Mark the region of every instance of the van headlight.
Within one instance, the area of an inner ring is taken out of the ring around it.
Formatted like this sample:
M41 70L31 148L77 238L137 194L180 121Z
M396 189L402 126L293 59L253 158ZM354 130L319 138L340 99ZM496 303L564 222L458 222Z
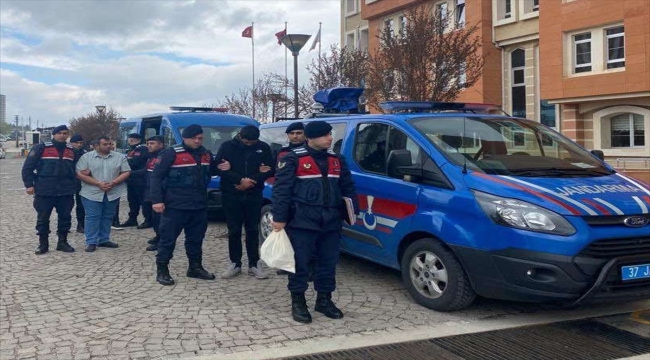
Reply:
M575 228L563 217L558 214L544 208L534 205L530 203L514 199L495 196L482 192L474 191L474 194L481 207L491 220L498 224L525 230L555 234L567 236L576 233Z

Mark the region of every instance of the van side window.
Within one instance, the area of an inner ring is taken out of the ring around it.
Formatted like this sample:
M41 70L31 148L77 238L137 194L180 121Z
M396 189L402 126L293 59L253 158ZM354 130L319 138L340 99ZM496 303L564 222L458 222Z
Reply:
M260 140L268 144L271 148L273 154L276 158L282 147L284 147L287 143L287 137L285 132L286 126L285 127L263 128L260 133ZM287 127L289 124L287 121Z
M358 125L355 138L354 159L362 169L371 172L385 174L386 172L387 141L389 129L389 125L374 123L362 123Z
M163 129L163 138L165 146L169 147L170 146L175 145L175 141L170 128L166 126Z
M387 154L394 150L406 150L410 151L411 155L411 165L419 165L422 163L421 158L422 151L419 145L404 133L400 130L394 127L390 127L389 132L389 140L388 145Z
M343 142L345 136L346 124L344 123L334 123L329 125L333 127L332 132L333 139L332 144L332 151L337 154L340 154Z

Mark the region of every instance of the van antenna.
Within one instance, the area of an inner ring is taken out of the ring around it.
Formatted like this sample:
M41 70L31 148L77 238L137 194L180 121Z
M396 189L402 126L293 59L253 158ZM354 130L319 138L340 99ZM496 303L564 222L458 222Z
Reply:
M466 128L466 116L463 116L463 131L461 139L461 147L464 151L465 146L465 142L466 134L465 136ZM467 174L467 158L463 152L463 158L464 160L462 172L463 174Z

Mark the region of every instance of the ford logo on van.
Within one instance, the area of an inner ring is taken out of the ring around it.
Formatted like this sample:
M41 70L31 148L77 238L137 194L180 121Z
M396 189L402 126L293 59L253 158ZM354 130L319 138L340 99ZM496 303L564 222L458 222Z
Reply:
M641 227L647 225L650 221L648 218L640 216L632 216L624 219L624 224L629 227Z

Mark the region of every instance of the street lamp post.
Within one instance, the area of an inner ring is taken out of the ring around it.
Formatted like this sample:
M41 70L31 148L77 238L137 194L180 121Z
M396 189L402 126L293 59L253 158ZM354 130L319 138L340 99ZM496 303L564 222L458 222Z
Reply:
M297 58L301 49L307 42L312 35L298 34L286 34L281 40L284 45L291 51L294 58L294 117L298 118L299 113L298 106L298 62Z
M284 99L284 95L282 94L270 93L272 94L268 94L268 96L272 103L272 115L271 122L275 122L276 120L275 116L276 110L276 104L280 101Z

